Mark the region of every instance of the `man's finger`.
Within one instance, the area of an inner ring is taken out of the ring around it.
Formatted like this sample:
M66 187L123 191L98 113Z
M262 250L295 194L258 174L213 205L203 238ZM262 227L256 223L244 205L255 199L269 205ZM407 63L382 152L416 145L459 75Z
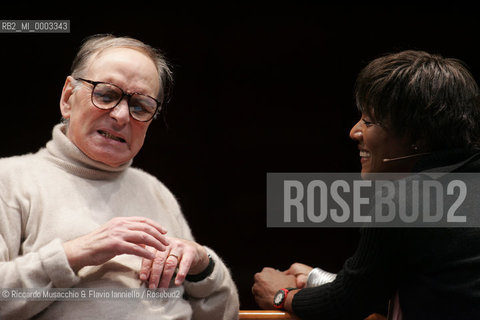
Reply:
M179 254L174 254L170 253L165 262L164 266L163 271L159 285L160 288L168 288L170 282L179 262L179 259L181 259L181 255Z
M150 275L150 271L152 264L152 260L143 258L142 261L140 273L140 276L139 276L142 281L146 281Z
M149 224L144 221L130 221L126 227L127 229L131 230L140 231L150 235L155 238L163 244L163 245L168 246L169 242L166 237L165 233L161 232L158 228Z
M135 221L143 223L146 223L150 225L159 231L160 233L165 234L167 233L167 230L161 225L153 220L150 219L145 217L134 216L125 218L131 221Z
M125 241L123 241L115 246L115 251L114 255L129 254L138 256L142 258L149 259L154 259L155 255L155 254L141 246L141 245Z
M142 261L140 273L140 278L142 281L146 281L149 277L152 264L153 261L151 259L147 259L143 258ZM140 245L141 247L146 248L146 249L154 254L156 253L156 250L155 249L151 247L147 247L144 245Z
M193 256L189 254L184 254L180 263L178 269L177 275L175 279L175 284L176 286L180 286L184 281L192 264L193 260Z
M149 288L153 289L158 287L160 279L162 276L163 271L166 257L166 253L164 252L157 252L152 264L151 267L149 283Z
M143 245L144 244L152 247L160 251L165 251L167 247L156 238L149 234L141 231L129 231L123 236L124 240L130 242L135 243L139 245Z

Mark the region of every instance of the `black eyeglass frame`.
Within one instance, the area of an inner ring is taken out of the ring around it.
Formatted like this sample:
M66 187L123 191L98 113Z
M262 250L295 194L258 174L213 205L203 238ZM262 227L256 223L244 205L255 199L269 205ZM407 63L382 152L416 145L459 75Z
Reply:
M143 94L138 92L128 93L118 86L112 83L99 81L95 81L82 78L74 78L78 81L83 81L93 85L91 96L91 101L93 105L99 109L104 110L110 110L115 108L122 101L125 96L127 96L127 101L129 113L132 118L137 121L143 122L147 122L154 118L161 109L162 103L156 99L148 95ZM102 108L96 105L94 101L93 95L95 88L99 84L107 84L115 87L119 89L122 93L121 97L116 104L109 108ZM135 118L132 114L130 107L130 100L133 95L139 95L153 99L157 103L156 108L152 115L149 119L145 120L140 120Z

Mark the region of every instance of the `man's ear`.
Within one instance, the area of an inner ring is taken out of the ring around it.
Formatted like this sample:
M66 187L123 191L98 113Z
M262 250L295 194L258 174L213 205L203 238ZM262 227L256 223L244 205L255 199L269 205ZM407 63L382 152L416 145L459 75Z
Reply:
M73 77L69 76L68 76L65 81L64 88L63 86L60 102L60 108L62 115L64 119L69 119L71 114L72 104L72 102L71 98L74 91L75 86L74 85L76 81Z

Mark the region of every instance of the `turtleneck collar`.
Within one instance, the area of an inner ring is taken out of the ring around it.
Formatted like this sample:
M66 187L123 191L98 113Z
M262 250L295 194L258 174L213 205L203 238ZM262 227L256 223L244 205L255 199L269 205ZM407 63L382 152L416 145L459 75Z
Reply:
M109 180L114 179L123 173L132 163L133 159L118 167L112 167L101 162L96 161L90 158L79 149L66 135L66 124L59 124L54 127L52 134L52 140L47 143L46 148L48 154L47 158L65 170L70 173L87 179L100 180Z

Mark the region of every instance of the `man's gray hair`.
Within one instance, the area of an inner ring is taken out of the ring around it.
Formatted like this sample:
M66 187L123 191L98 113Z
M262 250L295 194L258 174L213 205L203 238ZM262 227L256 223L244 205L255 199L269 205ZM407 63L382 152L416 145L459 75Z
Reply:
M84 77L85 70L87 69L90 58L109 48L129 48L140 51L148 56L155 64L159 76L160 90L156 98L164 105L168 102L173 82L172 72L164 56L159 50L148 45L136 39L129 37L117 37L111 34L96 34L85 39L72 64L71 71L71 76L74 78Z

